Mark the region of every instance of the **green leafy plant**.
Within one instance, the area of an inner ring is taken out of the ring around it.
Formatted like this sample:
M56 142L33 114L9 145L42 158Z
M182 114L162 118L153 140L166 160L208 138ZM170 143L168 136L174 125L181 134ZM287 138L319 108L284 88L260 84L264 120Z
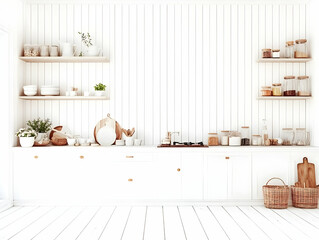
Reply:
M29 128L25 129L27 128L20 128L18 132L16 132L16 136L21 137L37 137L37 132Z
M98 84L97 83L94 87L95 91L105 91L106 87L107 86L101 83Z
M39 118L32 121L29 120L27 123L27 126L31 129L37 132L38 133L45 133L51 130L52 126L52 124L50 120L49 119L45 119L43 120Z
M86 34L82 32L79 32L77 33L81 35L81 39L83 43L84 44L88 47L92 46L93 44L92 45L92 41L91 37L89 33L86 33Z

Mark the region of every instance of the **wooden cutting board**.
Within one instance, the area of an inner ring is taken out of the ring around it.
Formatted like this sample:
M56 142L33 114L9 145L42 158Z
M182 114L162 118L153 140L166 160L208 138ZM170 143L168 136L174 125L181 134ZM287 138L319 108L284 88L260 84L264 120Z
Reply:
M97 136L97 132L99 131L101 127L105 126L106 118L101 120L100 120L98 124L95 126L94 131L94 138L97 143L98 143L96 136ZM116 127L115 125L116 135L116 140L121 140L122 138L122 129L119 123L116 120Z
M311 188L315 188L316 187L315 170L315 166L313 163L309 163L307 158L305 156L303 159L303 163L301 163L297 164L298 176L298 185L301 187Z

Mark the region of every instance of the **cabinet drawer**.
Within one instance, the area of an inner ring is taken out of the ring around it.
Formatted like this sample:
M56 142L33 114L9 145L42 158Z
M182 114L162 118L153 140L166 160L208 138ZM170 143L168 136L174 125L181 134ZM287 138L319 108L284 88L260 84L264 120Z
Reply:
M125 153L113 154L109 155L108 158L112 161L116 161L116 162L120 161L131 162L149 162L153 160L153 154L151 153L145 153L127 152L123 152Z

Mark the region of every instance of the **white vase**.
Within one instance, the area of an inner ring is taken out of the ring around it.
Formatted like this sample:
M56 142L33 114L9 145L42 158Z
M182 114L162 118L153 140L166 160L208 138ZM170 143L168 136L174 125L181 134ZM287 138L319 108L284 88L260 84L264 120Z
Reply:
M34 137L19 137L21 147L32 147L34 145L34 141L35 141Z
M100 96L104 96L106 91L95 91L95 96L102 97Z

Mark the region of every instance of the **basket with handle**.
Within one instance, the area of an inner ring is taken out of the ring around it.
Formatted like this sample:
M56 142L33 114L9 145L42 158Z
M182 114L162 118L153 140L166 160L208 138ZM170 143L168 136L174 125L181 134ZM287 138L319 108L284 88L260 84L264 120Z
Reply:
M292 199L292 203L294 207L301 208L305 208L309 209L316 208L318 207L319 187L318 185L316 188L306 188L291 186Z
M281 178L274 177L274 178L269 179L266 184L263 187L264 204L266 208L280 209L284 209L288 207L289 192L289 188ZM274 179L276 179L280 180L283 184L283 186L275 185L268 185L269 182Z

